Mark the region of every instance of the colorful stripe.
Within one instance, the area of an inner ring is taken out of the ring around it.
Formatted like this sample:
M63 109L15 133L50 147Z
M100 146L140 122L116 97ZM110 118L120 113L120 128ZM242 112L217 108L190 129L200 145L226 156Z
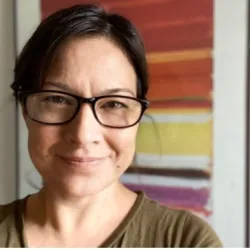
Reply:
M126 186L130 189L134 191L138 191L140 190L145 192L149 198L150 198L164 204L169 204L176 207L185 206L197 208L201 208L207 205L209 199L209 195L210 189L198 189L171 187L162 187L145 185L141 185L129 184L125 183Z
M173 177L157 176L141 174L135 175L137 174L129 174L126 173L121 177L121 181L128 184L143 185L141 186L148 185L150 186L175 187L193 188L195 189L210 188L211 183L209 180L203 179L200 180L188 178L179 180L181 179L179 178Z

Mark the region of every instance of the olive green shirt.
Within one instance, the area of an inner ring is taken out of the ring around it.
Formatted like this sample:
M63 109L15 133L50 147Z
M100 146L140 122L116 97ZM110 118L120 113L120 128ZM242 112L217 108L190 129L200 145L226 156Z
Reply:
M136 202L126 217L118 227L106 241L100 246L103 247L172 247L222 247L221 243L217 236L209 225L201 219L189 212L171 209L160 205L157 202L147 199L143 193L139 193ZM0 206L0 247L28 247L25 239L23 219L24 204L26 199L22 199L7 205Z

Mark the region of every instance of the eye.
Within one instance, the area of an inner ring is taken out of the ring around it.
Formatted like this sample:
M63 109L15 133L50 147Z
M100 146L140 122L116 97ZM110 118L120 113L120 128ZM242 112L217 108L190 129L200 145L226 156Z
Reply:
M108 101L102 105L101 108L108 109L116 109L127 108L129 107L125 104L117 101Z
M48 102L55 104L70 104L69 100L66 98L62 96L56 95L52 96L49 96L45 97L45 101Z

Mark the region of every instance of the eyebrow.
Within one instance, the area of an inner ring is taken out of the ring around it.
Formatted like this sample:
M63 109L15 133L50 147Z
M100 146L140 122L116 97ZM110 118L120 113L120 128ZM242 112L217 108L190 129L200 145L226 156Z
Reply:
M135 96L135 93L129 89L125 88L115 88L111 89L107 89L101 92L103 93L100 94L104 95L115 94L122 92L129 93L133 96Z
M135 93L131 90L127 88L112 88L110 89L106 89L100 93L98 94L101 95L106 95L117 94L121 92L123 92L131 94L133 96L135 96ZM59 88L68 92L73 92L75 91L66 84L61 82L58 82L46 81L45 84L46 85L54 87Z
M72 89L66 84L59 82L46 81L44 85L50 86L53 87L59 88L66 91L72 92Z

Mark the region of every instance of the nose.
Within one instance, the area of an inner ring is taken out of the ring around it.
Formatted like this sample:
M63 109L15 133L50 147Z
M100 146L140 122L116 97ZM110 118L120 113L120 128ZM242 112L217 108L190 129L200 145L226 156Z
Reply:
M102 126L99 124L94 115L91 106L88 104L83 104L80 109L76 116L71 122L66 125L65 132L65 136L67 141L71 143L77 144L79 146L85 146L89 144L97 144L101 141L102 137Z

